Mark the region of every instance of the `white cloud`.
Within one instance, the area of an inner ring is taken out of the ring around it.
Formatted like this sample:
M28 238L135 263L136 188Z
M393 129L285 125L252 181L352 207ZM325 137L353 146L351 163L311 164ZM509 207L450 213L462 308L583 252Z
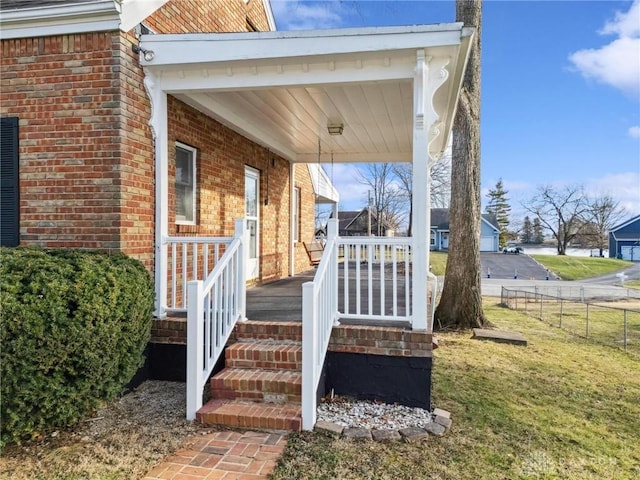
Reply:
M599 33L604 35L609 34L615 34L624 37L629 37L638 36L640 33L640 1L636 0L631 6L628 12L616 12L614 20L608 21Z
M608 44L598 48L584 49L570 54L569 59L577 70L586 78L610 85L635 98L640 98L640 55L638 55L640 48L640 0L635 0L628 12L617 12L614 19L607 22L599 33L603 35L615 35L619 37Z
M274 15L277 20L278 30L299 30L320 29L337 28L343 26L347 10L342 2L315 2L299 0L272 0L271 3Z
M640 126L633 126L629 128L628 133L631 138L640 138Z
M628 172L617 174L609 174L597 179L592 179L587 182L585 188L588 193L592 195L598 195L611 194L626 210L629 215L640 214L640 171L637 172Z

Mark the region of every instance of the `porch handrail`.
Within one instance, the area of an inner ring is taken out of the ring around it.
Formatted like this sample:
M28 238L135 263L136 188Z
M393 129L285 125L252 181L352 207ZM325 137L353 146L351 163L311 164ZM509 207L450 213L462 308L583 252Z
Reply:
M303 312L302 325L302 430L312 430L316 420L317 390L333 326L337 325L338 265L337 220L329 219L327 229L327 239L323 255L313 281L304 283L302 287L302 308Z
M164 236L163 243L167 245L168 267L166 272L163 276L163 280L168 285L170 294L165 298L160 299L162 312L187 312L187 285L190 280L206 279L219 261L226 247L233 241L234 237L199 237L177 236Z
M375 321L403 321L412 323L411 275L412 237L355 237L340 237L336 240L343 253L343 258L340 267L342 271L342 286L344 303L339 307L338 318L365 319Z
M186 416L189 421L195 419L197 410L201 407L204 387L220 356L237 321L246 319L246 293L244 251L246 231L244 220L239 218L236 222L235 236L212 271L205 280L192 280L188 282L187 335L187 407Z

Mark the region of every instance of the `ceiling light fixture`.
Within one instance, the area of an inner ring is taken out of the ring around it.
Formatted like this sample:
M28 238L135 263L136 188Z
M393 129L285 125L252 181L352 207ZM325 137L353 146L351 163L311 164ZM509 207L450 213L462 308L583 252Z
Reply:
M343 123L337 123L335 124L328 124L327 127L328 133L333 136L335 136L342 135L344 127Z

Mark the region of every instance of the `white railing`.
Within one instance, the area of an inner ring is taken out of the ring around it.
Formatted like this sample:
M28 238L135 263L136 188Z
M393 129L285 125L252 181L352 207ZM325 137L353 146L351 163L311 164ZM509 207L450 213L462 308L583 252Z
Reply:
M167 270L164 280L167 284L167 294L165 299L161 299L163 312L187 312L187 285L189 281L206 279L216 266L226 249L234 237L166 237L162 240L167 246Z
M339 237L338 241L343 257L339 270L343 301L339 308L338 317L346 319L358 319L392 321L411 321L411 242L412 238L360 237Z
M246 244L244 220L237 220L235 234L233 239L211 273L205 280L190 280L187 285L188 292L187 329L187 420L194 420L197 410L201 407L204 387L220 356L237 321L246 319L246 295L244 249Z
M322 258L313 281L304 283L302 287L302 307L303 311L302 342L302 427L305 430L312 430L316 420L317 389L322 370L331 333L333 326L337 324L338 268L337 227L337 220L333 219L328 221L327 234L327 240Z

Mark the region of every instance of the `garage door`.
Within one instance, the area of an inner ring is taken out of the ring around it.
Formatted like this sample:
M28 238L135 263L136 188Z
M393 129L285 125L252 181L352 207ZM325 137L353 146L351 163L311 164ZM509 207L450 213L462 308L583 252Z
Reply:
M486 237L481 237L480 242L480 251L485 252L497 251L496 250L494 244L494 237L490 236L484 236Z
M621 246L621 253L624 260L635 261L640 261L640 246Z

